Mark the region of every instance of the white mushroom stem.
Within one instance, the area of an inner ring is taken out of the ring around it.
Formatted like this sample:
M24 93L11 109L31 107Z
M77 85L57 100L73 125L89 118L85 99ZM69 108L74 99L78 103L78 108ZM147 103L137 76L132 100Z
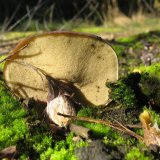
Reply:
M58 112L63 114L67 114L70 115L75 116L76 114L74 106L70 100L65 95L59 94L57 97L52 100L47 102L46 112L50 119L51 120L58 125L62 127L66 127L70 120L70 118L63 117L57 114Z

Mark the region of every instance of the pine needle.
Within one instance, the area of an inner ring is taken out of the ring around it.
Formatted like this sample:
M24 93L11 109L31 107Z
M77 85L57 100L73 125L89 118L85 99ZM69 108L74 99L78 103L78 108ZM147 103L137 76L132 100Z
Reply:
M64 117L71 118L73 120L77 120L84 121L88 122L95 123L103 124L115 129L130 135L134 137L140 141L143 141L143 137L142 137L129 129L124 126L120 123L116 121L116 123L113 123L107 120L107 121L102 120L98 120L85 117L80 117L68 115L63 114L59 113L56 113L59 115Z

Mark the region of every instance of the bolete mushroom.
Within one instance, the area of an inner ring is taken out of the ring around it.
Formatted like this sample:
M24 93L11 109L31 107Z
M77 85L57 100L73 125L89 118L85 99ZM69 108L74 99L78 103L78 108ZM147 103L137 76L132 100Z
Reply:
M45 101L48 93L48 84L46 78L41 74L34 71L26 65L22 65L22 63L16 63L19 61L39 68L49 75L57 79L65 80L71 82L75 86L88 102L95 105L102 105L107 103L108 97L108 89L105 84L107 82L115 82L118 78L118 64L117 57L114 51L110 45L104 40L99 37L94 35L78 33L70 32L52 32L38 35L30 37L20 42L15 48L12 52L9 60L5 64L4 73L4 77L7 84L10 89L17 95L24 99L33 97L36 100Z

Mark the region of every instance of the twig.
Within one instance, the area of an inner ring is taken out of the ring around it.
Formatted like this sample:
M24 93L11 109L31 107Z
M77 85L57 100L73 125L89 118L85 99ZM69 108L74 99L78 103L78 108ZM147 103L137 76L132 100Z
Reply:
M49 23L52 23L53 21L53 14L55 7L55 3L53 3L50 8L49 21Z
M47 31L50 31L49 27L47 23L48 23L44 17L43 22L44 26Z
M28 17L28 13L27 13L18 20L11 26L6 30L9 31L10 31L14 28L22 21L26 18ZM34 12L35 14L36 10L37 12L39 8L40 9L45 3L45 2L44 0L41 4L41 0L39 0L36 6L31 10L30 11L30 12Z
M31 12L28 5L27 4L26 9L28 16L28 20L27 24L26 24L24 29L22 30L25 31L28 29L28 28L31 22L32 18L34 14L34 11L32 15L31 16Z
M150 5L146 0L142 0L143 2L150 11L155 15L156 15L156 11L151 7L151 3Z
M98 6L99 8L99 3L97 2L95 7L94 5L94 7L90 13L85 17L86 20L90 18L97 10Z
M38 10L39 9L42 7L43 3L41 5L41 1L43 0L39 0L36 6L35 5L35 9L34 7L32 13L30 9L28 8L30 7L26 7L27 12L29 20L28 18L28 22L24 30L25 31L28 29L29 25L30 24L32 19Z
M142 129L142 126L139 124L135 125L131 124L128 124L124 126L131 128L137 128Z
M91 4L89 3L93 0L88 0L88 1L78 12L73 18L59 29L60 30L66 29L64 28L70 23L77 19L80 14L84 12L83 11Z
M126 133L136 138L141 141L143 141L143 138L137 134L125 127L121 124L119 123L115 124L109 121L99 120L89 118L83 117L79 117L67 115L59 113L57 113L58 115L73 119L74 120L78 120L94 123L98 123L103 124L118 130L122 132Z
M40 31L38 19L37 21L36 19L35 23L36 31L39 32Z
M118 125L119 123L119 126L123 128L126 132L127 133L140 140L143 141L143 138L137 134L126 127L117 121L115 120Z
M16 14L19 9L21 5L21 3L19 3L19 4L16 8L14 12L8 21L5 22L4 20L5 24L4 22L2 26L1 32L4 32L7 28L16 15Z
M79 120L88 122L95 123L103 124L109 126L113 128L124 132L125 131L121 129L123 128L119 127L119 125L114 124L111 122L110 121L98 120L85 117L79 117L68 115L63 114L59 113L57 113L58 115L73 119L74 120Z
M3 32L5 26L9 18L8 19L7 15L2 23L1 31L0 32Z

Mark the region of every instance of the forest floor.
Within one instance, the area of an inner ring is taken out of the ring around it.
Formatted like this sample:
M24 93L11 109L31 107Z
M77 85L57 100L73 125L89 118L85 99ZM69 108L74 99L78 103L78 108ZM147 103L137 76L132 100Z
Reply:
M66 137L58 135L54 135L49 128L48 124L44 123L43 118L37 114L32 103L29 110L24 109L23 105L19 100L15 99L5 86L4 83L2 74L1 73L0 88L0 150L8 147L15 146L13 154L9 155L14 159L39 159L68 160L72 159L89 160L95 160L99 159L103 160L118 159L135 160L139 159L145 160L160 159L159 149L159 145L153 142L152 145L147 146L144 142L137 139L129 134L125 134L102 124L78 121L72 121L75 123L90 129L93 133L92 137L88 139L82 138L76 140L74 133L69 133ZM141 27L138 23L137 25L116 27L106 31L104 27L83 27L74 29L74 31L92 33L102 36L114 49L117 55L119 63L119 80L113 84L108 84L111 90L110 95L111 102L105 107L98 108L96 107L82 107L76 116L83 117L87 117L96 119L109 120L113 122L117 121L125 126L129 126L128 128L142 137L144 137L144 130L140 123L139 116L144 110L150 113L153 120L153 124L148 126L150 129L156 121L160 126L160 53L160 32L158 29L159 24L153 19L152 25L153 25L152 29L147 28L147 23ZM13 46L9 46L5 45L0 48L0 52L5 52L11 49L18 41L13 38L18 37L22 38L35 33L35 32L22 33L20 32L11 32L2 35L0 39L1 43L7 43L8 39L13 39L9 42L15 42ZM160 142L159 132L159 131L153 134ZM3 72L3 64L1 64L1 72ZM0 158L3 155L0 151ZM2 59L5 58L3 54Z

